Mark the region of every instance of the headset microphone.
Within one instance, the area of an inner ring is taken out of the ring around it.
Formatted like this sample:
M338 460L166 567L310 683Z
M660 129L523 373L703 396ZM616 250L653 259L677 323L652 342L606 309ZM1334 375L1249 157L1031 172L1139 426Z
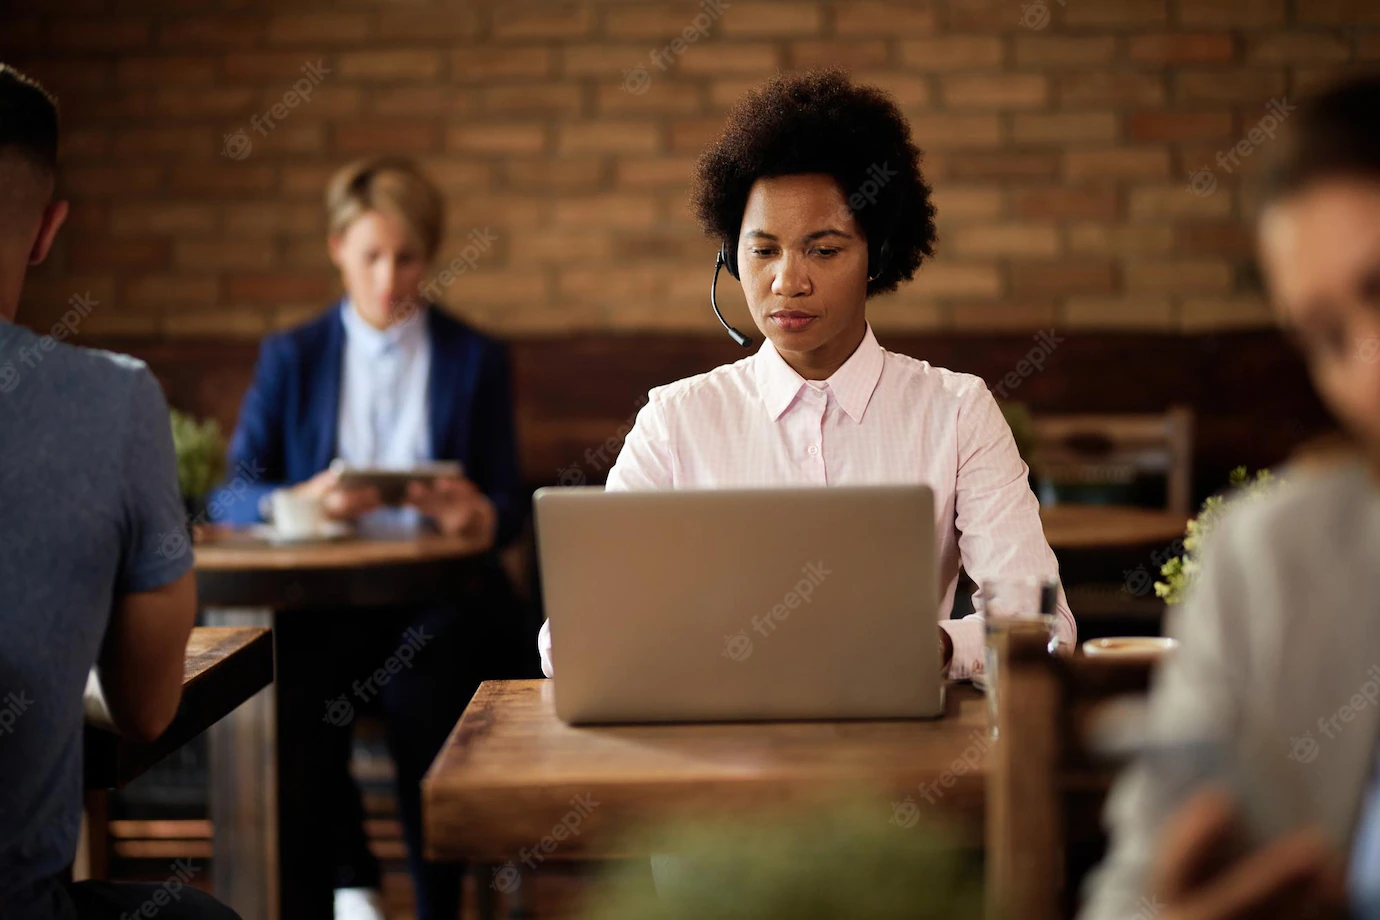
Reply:
M721 268L727 268L732 276L737 277L737 273L725 256L726 243L717 256L713 279L711 283L711 305L717 318L734 341L743 348L750 348L753 344L753 338L744 334L729 324L725 319L716 302L716 295L717 279Z

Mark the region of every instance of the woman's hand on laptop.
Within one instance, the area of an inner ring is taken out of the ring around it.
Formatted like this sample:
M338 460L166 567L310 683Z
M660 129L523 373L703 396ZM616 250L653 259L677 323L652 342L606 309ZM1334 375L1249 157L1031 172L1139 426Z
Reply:
M473 544L473 551L482 552L493 545L497 521L497 513L493 504L472 481L462 477L443 477L435 480L431 485L421 482L408 483L406 502L434 521L439 531L448 536L463 538Z
M337 520L353 520L382 506L380 495L374 487L361 487L348 488L340 484L340 475L337 470L327 469L296 486L294 491L320 499L327 516Z

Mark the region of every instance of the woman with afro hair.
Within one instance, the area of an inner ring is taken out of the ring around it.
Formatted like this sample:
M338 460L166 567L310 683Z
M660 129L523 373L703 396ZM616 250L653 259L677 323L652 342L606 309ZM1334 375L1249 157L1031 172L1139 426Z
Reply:
M607 479L607 490L925 483L934 490L940 583L943 588L939 625L949 676L962 679L982 672L985 636L981 615L949 620L960 564L979 585L990 577L1058 577L1057 561L1046 541L1025 466L995 400L982 380L881 348L866 319L867 300L911 280L935 248L935 211L908 124L891 97L877 88L855 85L840 70L784 74L748 94L729 115L723 134L701 154L694 182L693 207L706 234L723 243L720 262L741 284L753 321L766 340L751 357L652 390ZM1056 626L1065 649L1075 641L1075 623L1061 588L1056 603ZM544 671L551 676L549 621L543 628L539 643Z

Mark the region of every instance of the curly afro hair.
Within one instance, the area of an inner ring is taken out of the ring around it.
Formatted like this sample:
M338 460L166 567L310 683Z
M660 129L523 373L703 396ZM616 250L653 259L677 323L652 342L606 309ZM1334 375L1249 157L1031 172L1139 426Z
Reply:
M818 70L781 75L746 95L729 114L723 134L702 153L697 165L691 204L705 234L735 244L751 187L758 178L815 173L833 176L876 254L883 240L889 241L889 256L877 277L868 283L867 296L888 292L912 278L924 258L932 256L936 239L935 210L920 167L921 151L912 141L909 125L888 93L876 87L854 85L842 70Z

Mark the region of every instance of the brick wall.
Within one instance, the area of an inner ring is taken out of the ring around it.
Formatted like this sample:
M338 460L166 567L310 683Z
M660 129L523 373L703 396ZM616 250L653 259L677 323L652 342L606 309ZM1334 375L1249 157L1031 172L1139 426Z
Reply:
M837 63L894 93L912 122L940 208L941 255L912 284L869 308L879 330L1023 330L1041 326L1195 331L1268 322L1251 262L1240 177L1269 143L1270 99L1290 99L1328 75L1380 58L1380 3L1375 0L838 0L734 0L723 6L593 0L585 3L248 0L15 0L0 9L0 57L42 78L61 98L65 114L64 185L75 211L52 261L34 275L20 319L40 328L58 319L76 295L96 302L79 327L96 335L255 337L318 311L338 286L325 255L320 197L329 173L352 156L376 152L405 153L422 161L449 196L450 241L440 260L464 266L443 288L446 303L485 327L518 336L583 330L716 332L705 300L714 250L689 219L685 194L694 159L740 94L778 69ZM738 291L729 292L733 318L746 322Z

